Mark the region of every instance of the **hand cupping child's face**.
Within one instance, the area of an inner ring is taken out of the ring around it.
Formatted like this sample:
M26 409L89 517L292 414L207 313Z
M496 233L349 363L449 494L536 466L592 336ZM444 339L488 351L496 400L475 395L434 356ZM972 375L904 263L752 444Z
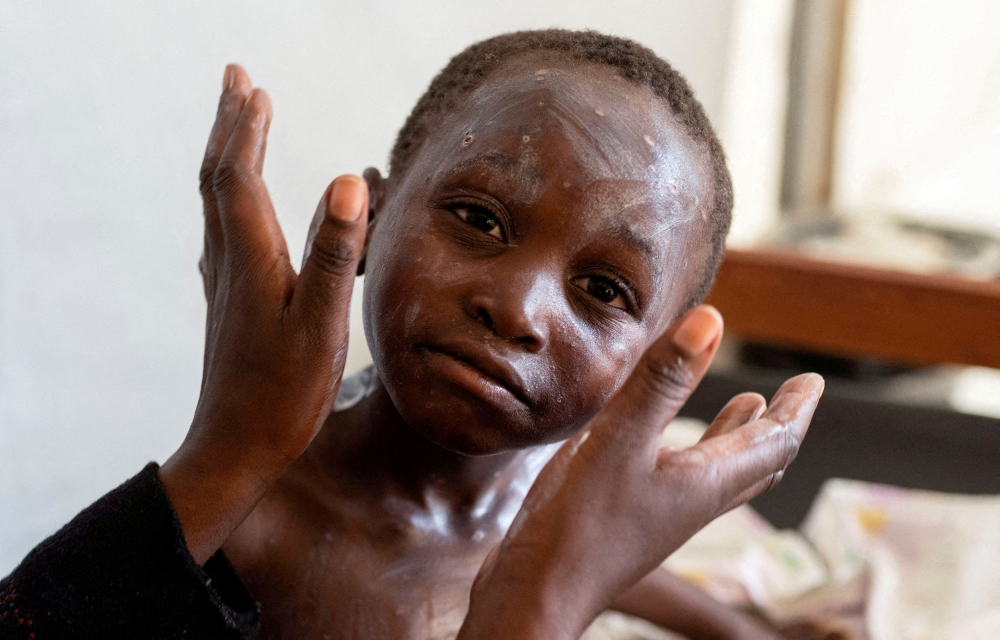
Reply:
M607 67L532 53L507 63L437 123L402 178L395 177L372 230L366 265L365 328L376 366L400 413L410 425L441 446L466 454L486 454L564 439L588 420L619 387L649 344L674 320L702 275L710 250L706 221L712 198L708 154L689 138L664 103L647 88L622 79Z

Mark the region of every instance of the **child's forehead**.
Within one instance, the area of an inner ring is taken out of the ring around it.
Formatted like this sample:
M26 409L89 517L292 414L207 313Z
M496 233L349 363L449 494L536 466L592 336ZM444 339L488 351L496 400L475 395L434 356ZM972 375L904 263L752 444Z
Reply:
M436 137L434 171L441 177L472 171L480 173L529 205L541 192L541 184L555 180L605 210L619 212L625 207L659 210L669 227L703 210L708 200L709 168L705 153L651 89L623 79L609 66L576 61L561 55L519 56L498 68L442 121Z
M654 144L661 137L686 137L684 131L665 103L657 97L649 87L631 82L621 77L614 68L601 64L575 60L563 55L535 53L512 58L491 72L483 81L458 107L456 115L470 124L529 125L537 123L539 114L546 114L591 135L618 135L618 144L652 140ZM653 159L650 150L638 145L646 159Z

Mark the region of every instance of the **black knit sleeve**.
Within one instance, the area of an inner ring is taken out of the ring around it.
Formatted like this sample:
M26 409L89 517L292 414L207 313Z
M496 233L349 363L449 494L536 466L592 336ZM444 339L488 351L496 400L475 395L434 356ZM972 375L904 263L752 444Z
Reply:
M236 638L257 633L260 611L221 550L200 568L188 551L177 516L159 480L157 464L151 463L141 472L85 509L63 528L32 550L9 576L0 581L0 638L20 639L105 638Z

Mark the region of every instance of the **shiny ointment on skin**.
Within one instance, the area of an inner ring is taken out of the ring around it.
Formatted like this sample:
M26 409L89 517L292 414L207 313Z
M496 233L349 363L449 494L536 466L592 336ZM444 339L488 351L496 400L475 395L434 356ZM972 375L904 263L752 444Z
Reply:
M711 171L707 150L691 139L663 101L649 89L619 77L613 69L560 56L535 54L513 59L495 71L455 109L431 121L431 132L400 180L392 177L371 229L366 263L365 330L378 373L404 421L431 441L459 454L491 454L564 439L585 423L617 390L649 344L676 318L701 276L711 250L707 217L712 202Z

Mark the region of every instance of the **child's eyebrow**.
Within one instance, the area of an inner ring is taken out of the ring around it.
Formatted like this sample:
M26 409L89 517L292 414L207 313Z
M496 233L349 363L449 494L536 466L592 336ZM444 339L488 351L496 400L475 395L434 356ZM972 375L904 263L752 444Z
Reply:
M604 231L613 237L630 246L645 257L645 262L653 268L655 278L658 280L662 271L663 254L660 245L638 230L630 221L622 219L610 219L605 222Z
M518 157L499 150L489 150L465 159L456 164L450 172L453 176L472 171L487 171L494 174L498 174L501 179L510 182L510 186L515 190L515 197L527 201L532 201L536 199L544 185L544 174L536 159L529 157Z

